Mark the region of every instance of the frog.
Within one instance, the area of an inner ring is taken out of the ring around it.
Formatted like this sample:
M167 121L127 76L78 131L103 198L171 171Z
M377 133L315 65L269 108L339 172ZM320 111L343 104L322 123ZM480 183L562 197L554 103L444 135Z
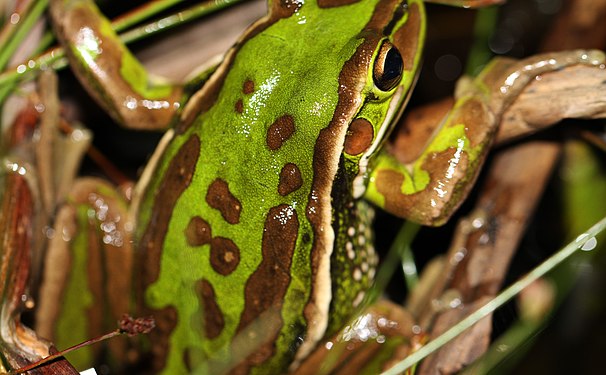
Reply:
M153 315L158 325L143 345L155 373L282 373L296 369L323 339L339 330L362 304L375 275L378 261L373 244L372 224L375 207L424 225L442 225L464 200L485 159L503 111L525 85L540 74L574 64L600 65L604 55L584 50L536 56L523 61L495 60L478 77L459 86L455 105L415 160L405 163L385 144L408 102L420 68L426 23L423 0L268 0L268 14L248 28L224 56L222 62L187 84L175 84L150 76L123 44L91 0L50 0L50 12L55 32L68 56L72 70L86 89L112 117L129 128L166 131L135 187L129 203L102 181L90 179L78 184L57 217L55 242L73 257L67 273L56 262L46 262L44 280L63 280L67 291L41 289L38 316L46 316L47 328L39 328L57 342L91 330L83 316L100 323L124 309ZM102 229L102 241L71 232L74 227L86 228L91 219ZM441 0L433 2L467 7L497 4L498 0L463 1ZM90 280L104 281L107 292ZM109 266L104 263L110 258L119 258ZM110 250L91 250L107 245Z

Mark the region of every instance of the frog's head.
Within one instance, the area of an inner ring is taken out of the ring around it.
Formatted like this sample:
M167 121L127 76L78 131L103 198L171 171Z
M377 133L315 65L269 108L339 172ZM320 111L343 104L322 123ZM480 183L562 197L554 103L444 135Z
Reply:
M348 175L359 177L354 190L356 197L363 193L365 176L368 162L381 147L402 112L417 76L425 30L425 14L422 0L271 0L269 18L272 26L260 33L266 46L273 45L262 56L268 67L283 75L290 73L294 76L294 84L282 98L291 98L285 101L285 112L295 114L308 129L314 127L330 134L324 142L321 135L316 143L316 151L333 155L333 159L342 155ZM272 61L272 56L279 56L278 60ZM325 164L335 164L327 160Z
M343 156L349 175L364 175L369 160L380 148L404 108L417 75L425 30L425 14L422 0L272 0L269 5L269 13L245 39L250 50L256 51L254 72L251 68L243 69L247 76L255 76L259 87L269 87L279 103L268 103L267 107L289 114L300 127L309 130L309 142L315 142L317 152L320 145L324 154L329 153L336 157ZM317 132L329 129L330 139L323 143ZM251 34L256 43L251 47ZM246 78L242 75L238 82Z
M201 107L188 106L184 112L196 115L218 103L210 114L218 116L216 123L227 122L258 162L268 170L281 170L284 160L296 164L302 174L323 180L319 185L328 188L332 183L341 162L349 176L364 176L369 159L378 151L401 113L417 74L425 30L425 14L422 0L270 0L268 15L249 28L227 54L223 62L199 96L205 99ZM300 199L307 199L311 185L300 191ZM181 132L192 122L183 120Z

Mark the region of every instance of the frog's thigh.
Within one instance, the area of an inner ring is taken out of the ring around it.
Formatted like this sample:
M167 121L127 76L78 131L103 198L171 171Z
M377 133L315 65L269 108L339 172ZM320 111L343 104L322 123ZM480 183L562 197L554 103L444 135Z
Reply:
M99 179L87 178L76 180L66 203L59 209L47 250L36 313L36 330L42 336L53 341L59 347L67 347L115 329L115 325L122 315L129 312L129 298L131 290L131 277L132 255L127 227L126 203L109 183ZM126 350L124 340L111 340L109 345L113 355L122 356ZM81 362L87 362L92 354L84 350Z

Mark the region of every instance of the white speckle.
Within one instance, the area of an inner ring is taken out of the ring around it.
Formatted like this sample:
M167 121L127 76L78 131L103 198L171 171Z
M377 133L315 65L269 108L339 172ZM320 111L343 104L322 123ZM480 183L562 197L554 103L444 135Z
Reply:
M462 303L460 299L458 298L454 298L449 302L449 306L454 309L455 308L459 307Z
M484 223L484 219L482 218L477 217L472 220L472 225L474 229L479 229L483 227Z
M356 232L354 227L349 227L347 231L347 235L350 237L353 237L354 236Z
M367 228L366 229L366 225L362 222L360 222L358 226L358 231L361 233L365 232Z
M454 265L458 264L459 262L463 260L467 252L467 249L465 248L460 248L453 256L451 260L451 264Z
M353 302L353 307L355 307L359 306L363 299L365 295L366 294L362 291L361 290L355 298Z
M484 245L489 243L490 239L490 237L488 233L483 233L480 237L478 241L479 244Z
M355 268L353 272L353 276L354 280L359 281L362 279L362 273L360 269L359 268Z
M368 276L370 280L373 280L375 276L376 272L376 269L375 268L371 268L368 273Z
M367 273L369 269L369 264L367 262L363 262L361 265L361 268L362 272Z
M365 245L366 241L366 237L363 235L359 235L358 238L358 244L362 246Z
M334 342L329 341L327 343L326 341L325 347L327 350L331 350L334 344L332 343Z
M135 98L131 96L127 96L123 103L125 107L131 110L135 110L138 106L136 98Z
M350 260L354 260L355 258L355 251L353 250L353 246L351 242L347 242L346 245L347 255Z

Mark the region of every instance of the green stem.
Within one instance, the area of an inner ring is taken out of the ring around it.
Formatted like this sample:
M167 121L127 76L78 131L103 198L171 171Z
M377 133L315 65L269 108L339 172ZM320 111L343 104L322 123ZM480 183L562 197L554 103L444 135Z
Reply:
M581 240L575 240L549 258L526 275L506 289L504 290L491 301L462 320L457 324L388 370L382 373L382 375L396 375L410 368L449 342L460 334L519 294L522 290L566 260L588 241L596 236L606 228L606 216L586 232Z
M10 59L23 41L28 35L35 24L46 9L48 4L48 0L38 0L40 1L35 1L22 13L24 16L15 27L10 27L2 37L7 39L0 42L0 69L5 69Z
M131 43L157 33L180 25L207 15L220 10L226 7L238 4L245 0L216 0L202 4L196 5L184 10L149 23L132 29L121 34L120 36L124 43Z

